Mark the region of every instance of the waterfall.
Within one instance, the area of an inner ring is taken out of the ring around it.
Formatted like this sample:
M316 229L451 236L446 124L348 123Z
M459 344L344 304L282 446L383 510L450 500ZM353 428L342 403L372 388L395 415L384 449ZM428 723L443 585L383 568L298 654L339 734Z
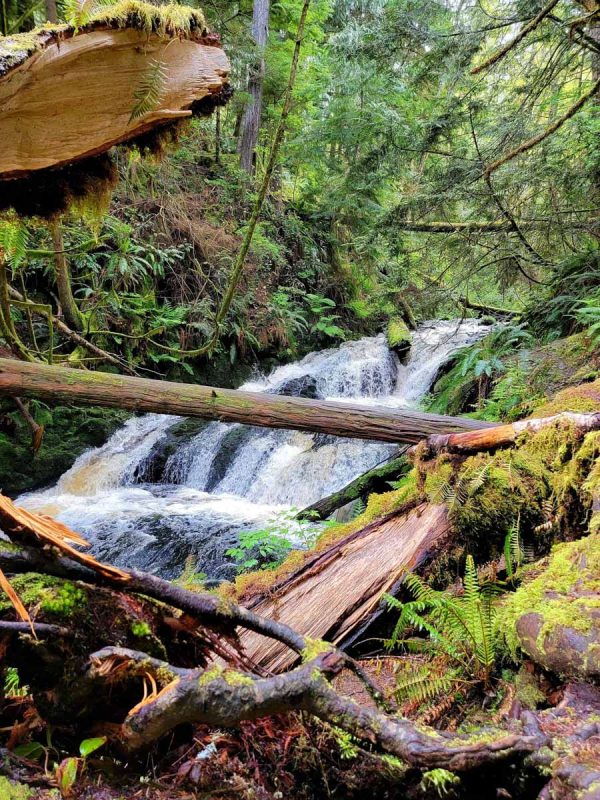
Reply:
M30 510L52 514L90 539L95 555L112 563L155 571L167 577L177 577L190 553L197 560L197 568L216 578L229 577L233 570L224 553L237 542L240 530L262 529L280 512L303 507L340 488L394 453L394 445L282 430L263 429L237 424L207 423L197 435L181 445L168 457L158 483L143 482L149 460L181 418L155 414L133 417L101 447L85 452L52 488L21 496L17 502ZM316 352L243 385L244 390L401 407L416 407L430 388L440 367L459 349L481 337L488 329L476 320L424 322L414 334L409 360L403 365L389 349L383 335L348 342L332 349Z

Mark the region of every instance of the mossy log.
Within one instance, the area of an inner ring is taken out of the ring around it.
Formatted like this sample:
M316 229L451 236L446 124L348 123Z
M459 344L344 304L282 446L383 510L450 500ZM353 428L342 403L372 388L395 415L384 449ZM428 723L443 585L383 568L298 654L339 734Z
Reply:
M298 513L297 518L309 520L323 520L328 518L338 509L359 498L364 498L374 492L381 492L389 490L389 481L396 480L410 468L409 462L405 455L407 448L401 448L395 457L358 477L341 489L307 507Z
M0 393L8 396L33 397L50 401L180 415L227 422L238 422L250 425L325 433L353 438L404 443L415 443L435 432L478 429L483 425L494 427L495 423L483 423L466 418L444 416L378 406L364 406L346 403L224 389L93 372L85 372L67 368L0 358Z
M62 25L0 39L0 179L21 178L42 169L69 164L80 159L104 153L114 145L131 140L155 128L188 116L201 107L210 108L228 87L229 62L216 37L208 32L201 12L190 8L170 6L162 8L134 0L124 0L77 27Z
M409 449L409 455L424 460L434 458L443 452L465 455L484 451L488 451L514 444L520 435L526 432L534 433L561 421L573 425L576 430L582 433L600 429L600 413L582 413L564 412L559 414L546 417L522 420L510 424L461 433L435 434L429 437L417 447Z

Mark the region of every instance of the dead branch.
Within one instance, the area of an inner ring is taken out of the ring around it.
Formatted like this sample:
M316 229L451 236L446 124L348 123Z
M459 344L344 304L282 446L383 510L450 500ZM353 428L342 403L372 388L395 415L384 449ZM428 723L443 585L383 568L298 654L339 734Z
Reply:
M65 525L47 516L32 513L14 505L10 499L0 493L0 526L4 532L11 540L28 544L50 545L67 554L73 559L117 581L125 581L129 578L124 572L114 567L102 564L92 557L76 550L69 542L88 548L89 543L83 538Z
M538 14L525 25L514 38L503 47L494 53L481 64L471 70L471 74L475 75L490 67L502 59L530 33L537 28L544 18L548 16L555 6L558 4L559 0L551 0L547 5L540 10Z
M23 622L0 620L0 635L5 634L18 634L22 633L31 635L32 630L39 636L72 636L72 631L66 628L57 625L42 623L33 623L33 626L28 623Z
M203 723L231 728L241 721L296 710L304 710L326 722L338 726L381 751L399 757L414 766L425 768L440 767L458 771L465 771L515 755L535 751L547 741L541 734L487 730L485 741L476 741L466 736L454 735L447 736L418 726L407 720L391 717L371 708L360 707L350 699L340 696L330 686L329 680L346 666L344 655L332 650L324 653L283 675L264 678L212 668L205 670L174 670L169 664L153 661L150 667L161 674L172 675L172 680L157 693L130 711L121 728L124 743L128 750L137 750L148 746L176 726L185 723ZM91 655L88 678L103 680L118 679L123 673L119 663L131 661L147 671L150 663L146 654L119 648L108 647Z
M600 79L598 79L587 92L582 95L568 110L551 125L539 134L526 141L486 167L484 174L488 176L493 172L514 158L528 151L552 135L580 110L586 102L596 95L600 87Z

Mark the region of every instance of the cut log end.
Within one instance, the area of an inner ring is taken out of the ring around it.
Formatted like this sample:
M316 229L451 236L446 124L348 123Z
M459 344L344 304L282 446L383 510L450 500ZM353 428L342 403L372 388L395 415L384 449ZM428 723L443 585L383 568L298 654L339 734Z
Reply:
M207 32L200 12L180 7L174 20L155 6L133 0L124 0L101 17L78 29L66 26L0 39L0 141L4 142L0 156L0 182L3 205L19 206L23 189L20 183L46 171L72 167L75 162L101 155L117 144L135 141L151 132L195 113L207 114L230 97L229 61L215 38ZM55 172L49 177L60 185Z

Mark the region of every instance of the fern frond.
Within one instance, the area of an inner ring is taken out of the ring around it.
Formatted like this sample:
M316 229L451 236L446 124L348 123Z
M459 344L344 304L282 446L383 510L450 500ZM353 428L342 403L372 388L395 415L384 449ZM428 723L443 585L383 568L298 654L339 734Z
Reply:
M129 123L152 112L158 107L166 82L168 76L165 64L158 59L154 59L150 64L149 68L143 77L138 87L134 92L135 103L131 112Z
M18 268L26 258L29 235L27 228L20 222L12 219L0 221L0 248L3 252L9 266L14 270Z

